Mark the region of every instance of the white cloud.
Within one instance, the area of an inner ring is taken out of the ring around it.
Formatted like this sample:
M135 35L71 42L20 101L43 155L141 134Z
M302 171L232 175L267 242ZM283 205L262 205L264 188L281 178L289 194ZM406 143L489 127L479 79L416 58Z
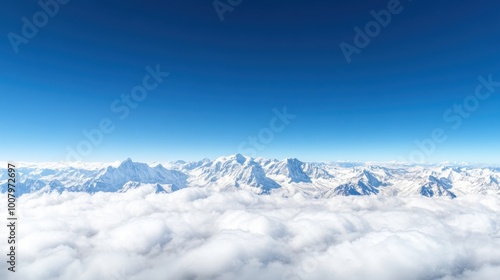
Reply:
M18 237L18 273L10 273L5 268L0 271L0 279L170 279L412 279L496 279L500 273L500 198L496 196L465 196L453 200L445 198L365 196L361 197L336 197L326 200L305 199L299 195L292 198L260 196L244 191L218 193L196 188L185 189L169 194L155 194L153 188L144 187L124 193L100 193L93 195L82 193L27 194L20 199L20 215ZM0 236L7 236L6 227L1 227ZM1 203L0 213L6 213L5 203Z

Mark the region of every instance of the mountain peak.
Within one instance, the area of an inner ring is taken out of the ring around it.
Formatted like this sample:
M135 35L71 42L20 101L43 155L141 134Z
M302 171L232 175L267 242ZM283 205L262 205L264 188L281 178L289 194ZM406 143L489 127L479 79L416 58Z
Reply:
M290 164L293 163L295 163L302 164L302 163L299 159L295 158L287 158L283 161L285 161Z
M250 158L239 153L233 155L220 157L215 160L215 161L224 162L231 161L235 161L240 164L242 165Z
M246 161L246 157L239 153L237 154L235 154L234 157L237 162L241 164L242 164Z
M289 180L288 183L293 183L291 182L297 183L304 182L309 183L312 181L309 177L304 171L302 165L304 164L296 158L287 158L279 162L271 163L269 169L270 174L277 175L281 174L286 176Z
M500 195L500 167L472 167L462 170L456 166L444 169L439 165L418 165L414 166L394 164L383 165L375 164L350 164L302 162L296 158L286 158L282 160L249 157L238 153L217 158L215 161L205 160L194 162L157 163L153 164L134 162L131 158L110 164L94 164L78 168L56 167L50 164L46 166L27 164L26 179L21 182L20 192L24 193L41 190L44 186L52 190L86 191L92 193L100 191L119 191L129 186L160 184L167 192L175 191L187 187L206 187L222 191L240 188L259 193L277 193L285 196L299 192L312 197L329 197L333 195L368 195L381 193L391 195L409 195L420 194L424 196L443 196L454 197L458 194L479 193ZM6 180L0 174L0 180L4 180L0 187L0 192L5 192L8 188Z
M132 164L133 164L133 162L131 158L127 158L127 159L121 162L119 166L126 166Z

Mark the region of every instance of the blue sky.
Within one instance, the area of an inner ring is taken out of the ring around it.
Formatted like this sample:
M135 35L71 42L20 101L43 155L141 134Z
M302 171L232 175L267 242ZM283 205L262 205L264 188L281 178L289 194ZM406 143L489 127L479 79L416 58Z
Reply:
M59 5L59 11L26 43L20 43L15 51L8 34L13 33L22 36L23 16L32 22L35 14L43 9L36 1L8 1L0 12L0 23L4 36L0 44L1 61L0 92L3 104L0 117L3 121L0 153L2 160L33 161L58 161L68 159L68 149L77 152L82 161L110 161L131 158L142 161L192 160L240 152L253 150L257 156L278 158L297 157L303 160L334 160L383 161L409 159L416 150L427 161L462 161L499 163L500 109L500 87L477 104L469 103L467 117L461 116L454 110L454 104L464 104L480 84L479 75L500 82L500 69L498 1L399 1L400 13L391 15L391 21L347 62L339 45L343 42L354 45L355 27L363 29L374 18L370 11L386 10L390 1L274 1L244 0L230 11L225 12L221 21L211 1L74 1ZM122 119L123 115L110 108L111 104L141 85L148 72L145 68L158 66L169 75ZM248 137L264 136L275 114L272 110L285 108L295 116L282 130L273 132L272 139L260 150L248 146ZM87 154L78 153L78 145L88 140L82 130L93 131L103 119L111 120L114 130L103 135ZM418 146L415 141L427 143L434 129L442 129L446 137L443 143L433 142L431 151ZM447 120L442 116L452 108Z

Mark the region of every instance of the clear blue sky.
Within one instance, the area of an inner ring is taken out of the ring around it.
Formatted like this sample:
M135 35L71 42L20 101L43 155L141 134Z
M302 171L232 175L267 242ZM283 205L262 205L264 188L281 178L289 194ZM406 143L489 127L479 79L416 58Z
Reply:
M466 118L451 114L446 122L442 114L475 93L479 75L500 81L499 1L400 1L402 12L393 15L390 23L358 54L353 54L351 63L347 62L339 45L343 42L353 45L356 25L362 29L374 18L369 11L387 9L388 0L317 1L313 0L279 1L245 0L220 20L211 0L185 1L91 1L73 0L66 4L25 44L20 42L17 55L9 38L9 31L22 36L23 16L32 22L34 14L42 9L36 1L9 1L3 4L0 14L0 24L3 36L0 45L2 73L0 77L2 136L0 143L0 160L39 161L58 161L66 159L68 146L74 149L86 139L82 131L96 129L103 118L111 120L115 129L81 159L88 161L113 161L131 157L135 160L150 161L185 159L192 160L241 152L242 142L266 130L274 116L273 108L283 109L297 116L268 143L255 155L274 158L295 157L305 160L401 160L417 148L415 141L429 138L435 128L442 128L448 139L443 143L437 143L435 151L426 156L427 161L461 161L500 162L500 87ZM170 75L125 117L111 109L112 103L142 83L148 65L154 68L157 64Z

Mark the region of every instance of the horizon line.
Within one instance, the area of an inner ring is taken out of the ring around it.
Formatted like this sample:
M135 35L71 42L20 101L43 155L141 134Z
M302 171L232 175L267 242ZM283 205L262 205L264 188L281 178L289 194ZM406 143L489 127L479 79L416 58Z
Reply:
M212 161L216 161L217 159L233 157L239 155L249 159L256 160L260 159L269 160L282 161L290 159L295 159L305 163L340 163L371 164L384 164L403 165L426 166L448 165L459 166L469 166L478 165L495 167L500 166L500 163L489 163L483 162L461 161L460 162L454 161L426 162L414 162L395 160L347 160L343 159L329 160L314 160L310 161L308 160L304 161L297 157L287 157L280 159L273 157L253 157L237 153L236 154L224 155L213 158L206 157L196 160L186 160L180 159L172 160L134 161L130 156L123 160L95 161L29 161L24 160L16 161L0 161L0 163L4 165L9 163L38 164L69 164L67 165L76 164L120 164L124 162L129 161L148 164L176 163L181 161L187 163L203 161L207 160Z

